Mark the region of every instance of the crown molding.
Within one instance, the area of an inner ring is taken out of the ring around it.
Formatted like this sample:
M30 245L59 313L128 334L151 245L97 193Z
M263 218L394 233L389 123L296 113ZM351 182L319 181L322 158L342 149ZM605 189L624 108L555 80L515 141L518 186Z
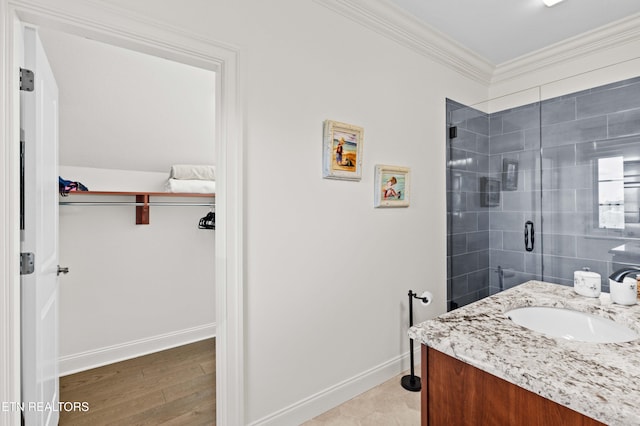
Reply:
M388 38L465 76L488 86L508 81L551 66L559 66L631 42L640 41L640 14L636 14L612 23L503 63L495 65L476 53L453 40L446 35L423 23L387 0L314 0L315 2L332 10Z
M387 0L313 0L317 3L330 9L391 39L408 48L482 84L489 85L493 75L494 65L479 55L454 41L442 33L422 23Z
M491 84L501 83L550 66L556 66L571 62L584 57L632 42L640 40L640 13L631 16L557 43L547 47L503 63L496 66Z

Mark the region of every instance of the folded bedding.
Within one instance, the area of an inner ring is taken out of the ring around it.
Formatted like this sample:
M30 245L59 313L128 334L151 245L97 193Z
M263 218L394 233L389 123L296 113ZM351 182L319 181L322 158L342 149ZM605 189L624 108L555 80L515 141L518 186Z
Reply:
M215 166L211 165L172 165L170 172L169 179L188 180L215 180Z
M198 180L170 179L167 181L166 188L167 192L182 193L215 193L215 181L209 180Z

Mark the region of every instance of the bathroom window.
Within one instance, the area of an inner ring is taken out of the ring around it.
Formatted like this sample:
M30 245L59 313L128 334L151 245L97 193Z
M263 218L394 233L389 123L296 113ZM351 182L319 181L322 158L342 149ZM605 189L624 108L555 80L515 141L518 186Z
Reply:
M618 156L616 157L602 158L598 159L598 190L599 212L599 227L611 229L624 229L625 225L624 198L624 157Z

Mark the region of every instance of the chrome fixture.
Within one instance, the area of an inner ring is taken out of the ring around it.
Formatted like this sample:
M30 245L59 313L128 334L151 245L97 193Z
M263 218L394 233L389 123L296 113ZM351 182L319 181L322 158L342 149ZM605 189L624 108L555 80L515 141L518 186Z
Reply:
M640 267L630 266L631 267L626 267L618 270L613 273L609 276L610 279L619 283L622 283L624 279L627 275L634 274L632 273L640 274Z

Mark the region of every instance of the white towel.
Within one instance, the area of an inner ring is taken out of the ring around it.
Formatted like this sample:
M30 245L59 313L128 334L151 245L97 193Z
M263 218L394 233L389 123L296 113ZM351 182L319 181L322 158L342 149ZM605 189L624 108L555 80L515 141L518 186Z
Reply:
M215 180L215 166L211 165L172 165L170 172L170 179L191 180Z
M203 193L207 194L211 193L215 193L215 181L207 180L190 180L168 179L166 187L167 192L180 193Z

